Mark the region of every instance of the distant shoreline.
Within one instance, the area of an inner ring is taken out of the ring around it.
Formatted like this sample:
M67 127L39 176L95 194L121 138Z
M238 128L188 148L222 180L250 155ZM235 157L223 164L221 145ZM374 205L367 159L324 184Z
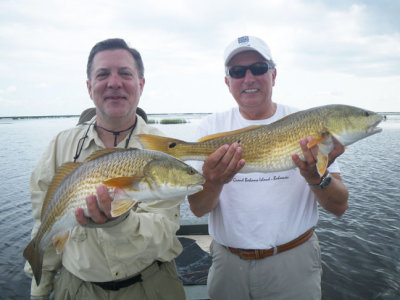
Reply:
M33 119L52 118L78 118L81 116L79 115L50 115L48 116L0 116L0 119L11 119L15 120L22 119ZM148 116L152 116L156 117L159 116L172 115L176 116L195 115L207 115L211 113L157 113L155 114L147 114Z
M80 115L50 115L46 116L0 116L0 119L11 119L15 120L22 119L33 119L54 118L79 118ZM146 114L150 117L153 117L171 115L177 116L198 115L208 115L211 113L156 113L154 114ZM378 114L385 115L400 115L400 112L377 112Z

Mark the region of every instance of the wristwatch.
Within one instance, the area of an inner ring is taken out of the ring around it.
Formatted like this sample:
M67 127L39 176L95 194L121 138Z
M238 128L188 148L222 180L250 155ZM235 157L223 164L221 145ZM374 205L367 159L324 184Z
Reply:
M318 184L309 184L310 187L316 189L324 189L328 187L331 182L332 178L330 173L328 172L329 173L321 178L321 182Z

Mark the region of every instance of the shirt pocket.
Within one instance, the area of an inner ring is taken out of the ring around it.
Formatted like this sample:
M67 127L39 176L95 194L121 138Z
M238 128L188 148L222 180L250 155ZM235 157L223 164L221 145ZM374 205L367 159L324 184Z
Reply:
M71 239L75 242L81 242L87 239L87 230L81 226L76 226L72 231L71 235Z

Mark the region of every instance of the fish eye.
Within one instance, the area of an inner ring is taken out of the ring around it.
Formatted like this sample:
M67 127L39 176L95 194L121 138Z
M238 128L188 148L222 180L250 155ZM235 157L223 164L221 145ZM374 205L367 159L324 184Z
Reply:
M191 167L189 167L188 170L188 174L190 175L194 175L195 174L195 170Z
M174 148L176 145L176 143L174 142L170 144L169 143L169 148Z

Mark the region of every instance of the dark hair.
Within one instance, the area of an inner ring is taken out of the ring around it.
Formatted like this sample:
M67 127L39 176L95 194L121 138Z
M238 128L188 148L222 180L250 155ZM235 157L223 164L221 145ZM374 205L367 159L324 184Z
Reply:
M87 78L90 79L90 75L92 68L94 56L98 53L102 51L120 49L124 49L128 51L132 56L135 60L139 75L139 79L144 77L144 67L142 59L140 54L135 48L130 48L124 40L119 38L112 38L114 39L109 39L98 42L91 50L88 58L87 67Z

